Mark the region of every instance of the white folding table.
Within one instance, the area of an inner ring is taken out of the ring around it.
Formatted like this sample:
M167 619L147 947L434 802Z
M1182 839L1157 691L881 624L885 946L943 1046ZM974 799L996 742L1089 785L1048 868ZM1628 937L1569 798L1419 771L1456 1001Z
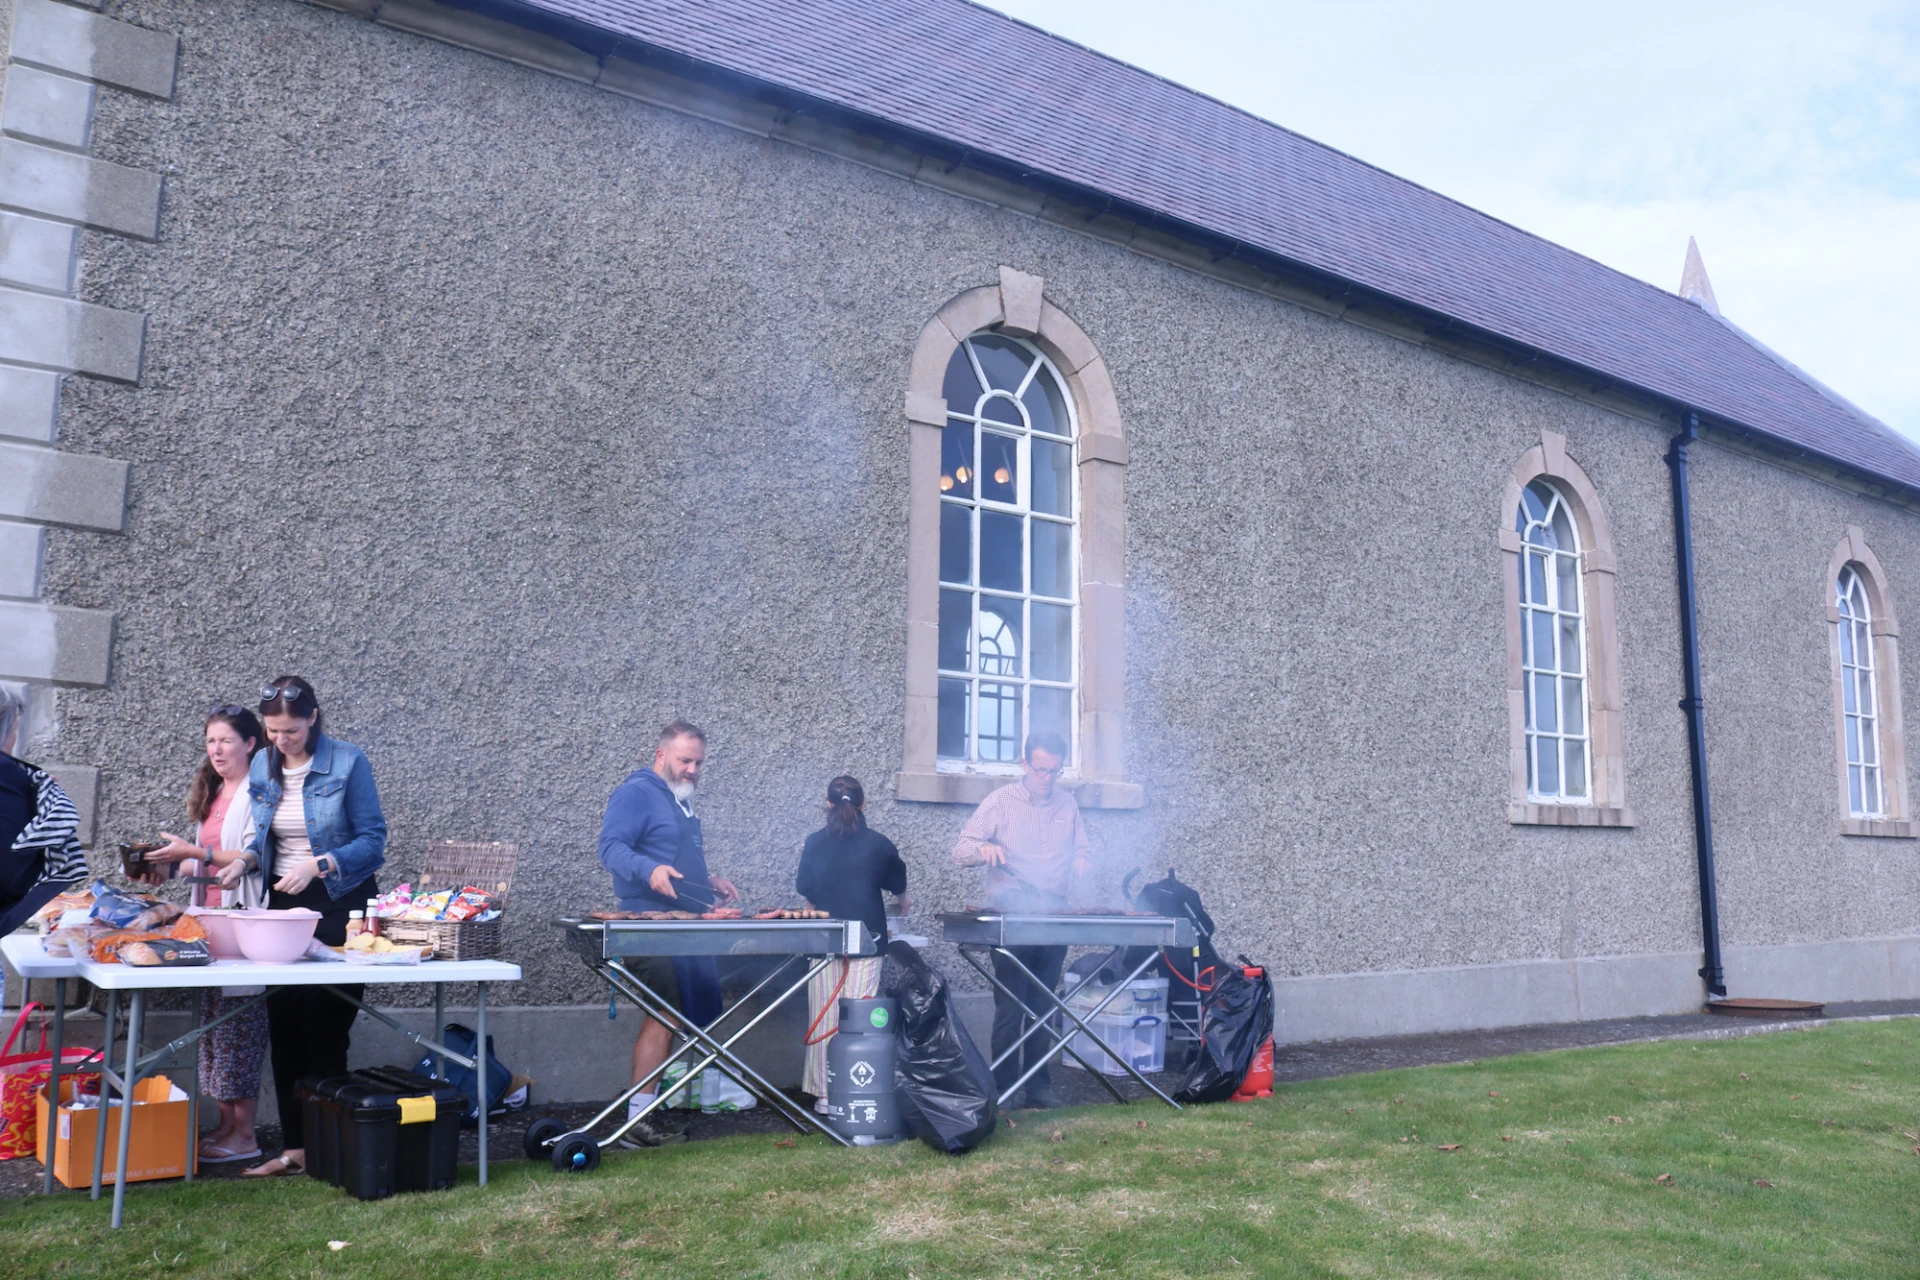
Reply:
M53 1076L48 1095L57 1100L64 1024L66 978L81 977L109 995L101 1068L103 1123L97 1126L91 1195L100 1198L109 1085L126 1104L136 1083L160 1061L183 1049L193 1048L207 1031L267 997L263 993L212 1022L202 1023L196 1001L193 1029L145 1056L139 1050L147 991L259 986L271 989L293 986L320 986L439 1057L473 1069L477 1080L479 1125L478 1178L486 1186L488 1173L486 1073L484 1067L487 989L493 983L521 979L520 966L497 960L426 961L416 965L373 965L308 960L285 964L264 964L243 960L219 960L207 966L147 967L47 957L37 935L13 935L0 940L7 960L23 977L54 979L56 987ZM456 1053L433 1038L413 1031L383 1012L339 990L344 985L432 984L436 988L434 1037L441 1034L440 1012L446 983L476 983L477 997L475 1059ZM122 1225L132 1114L131 1105L122 1106L111 1225ZM124 1069L117 1073L110 1067L122 992L128 993ZM197 1110L190 1109L186 1168L191 1181L197 1139ZM197 1109L197 1077L189 1105ZM51 1190L50 1162L46 1189Z

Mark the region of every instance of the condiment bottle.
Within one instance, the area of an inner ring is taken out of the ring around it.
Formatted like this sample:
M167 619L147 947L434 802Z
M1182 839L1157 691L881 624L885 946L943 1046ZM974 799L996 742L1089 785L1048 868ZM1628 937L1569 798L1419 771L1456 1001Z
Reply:
M364 911L350 911L346 927L346 938L350 940L357 935L368 932L368 925Z

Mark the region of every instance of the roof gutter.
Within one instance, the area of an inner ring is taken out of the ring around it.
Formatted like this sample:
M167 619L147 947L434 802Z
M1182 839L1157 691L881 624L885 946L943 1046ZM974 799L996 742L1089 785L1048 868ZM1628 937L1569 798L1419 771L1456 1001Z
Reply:
M1697 618L1697 603L1691 522L1688 448L1699 439L1700 418L1694 410L1684 410L1681 431L1672 438L1665 460L1671 472L1684 682L1684 696L1679 704L1687 720L1704 965L1699 971L1711 998L1726 995L1720 938Z

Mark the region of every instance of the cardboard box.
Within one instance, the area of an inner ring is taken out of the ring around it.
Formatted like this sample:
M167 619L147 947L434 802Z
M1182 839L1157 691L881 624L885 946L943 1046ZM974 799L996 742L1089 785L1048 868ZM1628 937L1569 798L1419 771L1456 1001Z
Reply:
M172 1101L178 1091L167 1076L155 1075L136 1083L127 1174L129 1182L182 1177L195 1151L188 1143L189 1104L184 1094ZM69 1189L91 1185L96 1127L104 1110L97 1107L75 1109L65 1103L73 1097L74 1077L62 1076L57 1125L48 1123L48 1098L44 1088L37 1093L37 1155L43 1164L48 1160L49 1134L53 1135L53 1165L55 1177ZM119 1104L104 1108L108 1124L101 1181L104 1186L115 1182L121 1114Z

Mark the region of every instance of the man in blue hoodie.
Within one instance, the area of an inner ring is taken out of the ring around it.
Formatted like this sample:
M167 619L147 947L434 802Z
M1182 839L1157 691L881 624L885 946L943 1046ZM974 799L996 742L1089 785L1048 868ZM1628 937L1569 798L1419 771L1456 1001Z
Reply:
M614 791L608 803L599 840L599 858L611 874L621 910L683 910L703 912L737 899L739 893L728 880L711 876L705 862L701 824L688 804L697 787L707 745L704 730L678 719L660 730L652 768L634 771ZM631 963L639 977L654 991L674 1004L689 1021L705 1027L721 1014L722 1006L717 964L712 957L652 958ZM633 1083L656 1071L671 1049L672 1032L650 1017L644 1020L632 1053ZM630 1131L623 1145L654 1146L686 1136L644 1121ZM655 1091L637 1092L629 1102L630 1117L654 1101Z

